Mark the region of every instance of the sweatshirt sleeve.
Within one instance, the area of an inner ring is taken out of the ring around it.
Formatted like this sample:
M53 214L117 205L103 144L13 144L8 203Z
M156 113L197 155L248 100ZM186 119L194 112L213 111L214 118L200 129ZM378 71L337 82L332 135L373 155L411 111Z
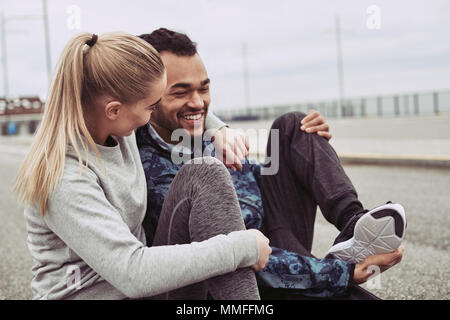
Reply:
M235 271L236 269L253 265L258 260L258 247L256 239L251 233L245 231L236 231L226 235L219 235L205 241L179 245L147 247L134 236L117 210L109 203L94 174L88 170L84 170L82 174L74 173L66 175L50 197L48 207L44 219L48 227L59 237L88 265L103 278L120 291L132 298L152 296L207 279L211 277Z
M228 125L222 121L215 115L210 111L207 114L205 122L205 129L209 130L212 129L217 129L217 130L225 126L229 127L228 126Z
M269 258L269 262L266 268L256 274L259 284L275 288L290 289L291 293L304 295L314 297L333 297L345 295L353 277L355 265L347 262L335 259L319 259L312 257L303 256L296 253L274 247L272 247L272 253Z

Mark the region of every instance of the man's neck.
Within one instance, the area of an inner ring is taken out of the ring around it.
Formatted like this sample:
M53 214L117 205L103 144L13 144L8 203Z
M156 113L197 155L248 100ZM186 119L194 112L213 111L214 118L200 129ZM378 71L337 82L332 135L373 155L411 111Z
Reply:
M154 121L150 120L150 123L155 130L158 134L166 143L171 144L176 144L180 142L178 141L172 141L171 139L172 135L172 131L160 125Z
M150 123L152 127L156 132L159 136L161 138L168 144L174 145L175 146L184 141L182 137L177 141L178 140L173 140L171 139L172 135L172 131L160 125L154 121L150 120ZM187 141L183 143L183 147L187 147L190 149L198 147L203 148L202 145L202 141L197 145L193 137L190 136L190 141ZM201 135L199 138L202 139ZM185 144L188 143L187 145Z

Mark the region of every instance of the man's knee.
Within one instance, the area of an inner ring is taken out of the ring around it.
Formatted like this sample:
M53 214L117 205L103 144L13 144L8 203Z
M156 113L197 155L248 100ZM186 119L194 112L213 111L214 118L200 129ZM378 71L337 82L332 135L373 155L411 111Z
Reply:
M306 114L301 112L290 112L284 114L280 116L276 119L274 121L271 129L276 129L289 132L295 128L298 128L300 131L300 123L302 119L306 116Z

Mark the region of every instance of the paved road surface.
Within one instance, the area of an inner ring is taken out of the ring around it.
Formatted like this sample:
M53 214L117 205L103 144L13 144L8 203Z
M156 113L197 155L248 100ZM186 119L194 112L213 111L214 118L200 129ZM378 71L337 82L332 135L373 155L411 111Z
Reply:
M346 166L345 168L355 187L363 204L369 209L381 204L389 200L403 204L407 215L407 228L405 240L405 251L404 258L401 264L380 275L380 289L369 290L384 299L450 299L450 272L448 268L450 261L449 251L450 247L450 202L449 198L450 182L450 170L439 170L420 168L361 166ZM312 253L321 258L332 243L334 236L338 233L335 228L327 223L320 213L316 222L316 231Z
M449 253L450 237L450 170L405 167L345 166L346 170L359 193L360 198L368 209L390 200L402 203L406 209L408 220L408 225L405 243L406 250L403 263L382 274L379 282L373 281L371 291L383 298L392 299L450 299L450 257ZM450 115L435 117L413 117L372 119L329 119L333 135L332 144L339 153L350 153L420 154L450 156ZM30 139L26 138L15 139L12 145L10 140L0 137L0 234L0 299L31 299L30 282L32 261L26 246L26 231L22 211L9 191L16 172ZM333 226L329 225L319 212L317 219L313 250L317 257L322 257L332 243L338 232ZM230 124L235 128L270 129L271 121L236 123ZM265 149L266 138L260 138L261 150Z
M27 299L31 298L31 292L30 285L32 260L26 245L26 229L22 210L17 204L16 198L9 192L14 178L23 157L21 156L2 153L0 157L0 218L2 222L0 229L0 299Z
M338 153L369 153L395 155L417 155L440 156L450 157L450 115L444 115L440 116L406 117L365 118L360 118L328 119L333 137L330 142ZM270 129L273 120L269 121L229 122L233 128L240 128L245 131L248 129ZM262 133L260 137L258 134L257 144L253 144L252 149L265 150L267 138Z
M408 226L405 244L406 250L402 264L382 274L380 282L374 281L371 291L383 298L392 299L450 299L450 274L448 268L450 264L449 248L450 206L448 191L450 187L450 170L442 170L363 166L350 166L345 168L354 183L364 204L369 208L389 200L397 201L405 205L408 218ZM9 192L10 186L23 156L3 152L0 156L0 218L2 222L0 229L0 299L31 299L30 286L32 261L26 246L26 231L22 211L17 205L15 199ZM313 252L318 257L323 256L337 233L335 228L328 224L319 212L317 220ZM378 284L381 289L376 289Z

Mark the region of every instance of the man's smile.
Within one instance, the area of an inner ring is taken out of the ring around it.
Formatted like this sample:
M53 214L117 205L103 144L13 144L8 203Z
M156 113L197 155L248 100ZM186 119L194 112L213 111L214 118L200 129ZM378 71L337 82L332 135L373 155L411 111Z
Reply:
M179 118L180 118L185 122L192 125L200 122L204 120L205 111L203 110L201 111L195 112L183 113L179 114Z
M201 117L202 119L203 113L199 113L197 114L189 115L185 115L182 117L188 120L199 120Z

